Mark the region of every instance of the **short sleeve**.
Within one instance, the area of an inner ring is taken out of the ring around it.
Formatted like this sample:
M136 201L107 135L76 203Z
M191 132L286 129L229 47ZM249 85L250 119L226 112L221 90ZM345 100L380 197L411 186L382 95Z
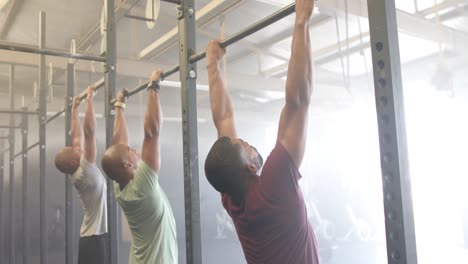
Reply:
M122 208L127 218L127 220L130 226L139 227L150 225L153 226L157 226L157 224L168 208L168 201L158 183L158 174L145 163L141 162L135 172L133 179L121 190L118 184L113 185L116 187L115 192L116 199Z
M283 197L290 194L295 195L299 188L298 181L300 180L301 176L300 172L287 151L281 143L278 140L275 147L264 164L260 178L260 184L263 194L269 197Z
M140 193L142 194L153 193L157 187L158 185L158 175L156 171L155 171L150 167L143 161L141 161L135 173L135 175L133 181L133 187L135 191Z
M94 164L88 161L82 156L80 160L80 165L77 171L71 176L73 183L77 189L85 188L91 186L96 187L104 183L104 177L98 167Z

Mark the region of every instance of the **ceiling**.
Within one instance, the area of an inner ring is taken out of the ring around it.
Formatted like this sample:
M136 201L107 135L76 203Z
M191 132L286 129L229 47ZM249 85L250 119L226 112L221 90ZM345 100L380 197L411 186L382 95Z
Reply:
M319 1L319 7L311 22L311 33L315 64L316 94L314 98L318 105L326 106L335 101L337 107L348 104L361 93L365 96L370 92L372 63L369 45L369 27L367 17L367 5L365 0L351 0L345 5L344 0L332 1ZM418 76L426 66L426 72L433 71L439 60L439 47L444 47L446 64L457 66L454 70L467 68L465 47L468 43L468 0L439 0L434 8L434 0L396 0L400 37L401 59L405 69L418 69L411 78ZM80 53L99 54L101 42L99 27L103 1L89 0L11 0L0 12L0 39L5 41L31 45L38 43L38 31L39 11L45 11L47 16L46 26L47 48L69 50L73 38L77 44L77 49ZM294 17L290 16L228 48L227 79L235 99L242 103L242 109L261 109L263 105L271 105L281 100L290 52L291 38ZM118 68L118 88L132 88L147 77L152 68L159 67L167 68L178 63L177 36L177 11L175 5L163 1L155 29L148 29L143 21L126 18L124 14L145 16L146 0L116 0ZM197 22L197 50L203 50L209 40L213 38L232 35L291 2L286 0L196 0ZM37 55L0 51L0 93L8 94L9 63L15 63L16 94L19 103L23 95L27 105L34 105L34 83L37 79ZM47 57L47 64L52 63L54 86L50 89L53 93L49 109L53 111L62 107L66 59ZM82 61L76 63L77 79L77 92L102 77L103 64ZM199 62L199 84L208 84L203 62ZM199 102L201 108L208 108L207 93L200 89ZM178 88L172 88L166 96L179 97ZM7 103L6 95L2 98L0 103ZM178 81L176 74L169 80ZM432 30L435 34L427 34L428 30Z

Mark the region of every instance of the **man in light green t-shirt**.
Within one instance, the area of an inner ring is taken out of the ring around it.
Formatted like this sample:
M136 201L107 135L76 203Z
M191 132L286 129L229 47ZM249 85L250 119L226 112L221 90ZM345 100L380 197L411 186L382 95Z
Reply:
M141 156L141 161L135 149L129 148L128 129L124 113L126 98L124 92L119 92L116 103L114 104L115 114L113 144L102 157L102 167L108 177L114 180L115 196L127 219L133 238L129 260L129 264L178 264L178 257L175 220L168 200L158 182L158 173L160 169L160 147L159 136L162 123L162 114L159 97L159 82L162 71L158 70L152 73L148 87L147 102L147 108L144 127L144 138Z

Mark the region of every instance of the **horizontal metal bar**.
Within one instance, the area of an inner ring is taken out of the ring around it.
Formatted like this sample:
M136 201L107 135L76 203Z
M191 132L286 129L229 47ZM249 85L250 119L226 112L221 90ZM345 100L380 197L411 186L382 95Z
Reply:
M131 90L128 90L127 93L127 97L130 97L139 92L146 89L149 83L150 82L146 82L142 84ZM167 71L166 71L162 74L161 79L163 80L166 78L179 71L179 65L175 65L177 66L174 66ZM116 99L112 99L110 103L112 106L116 101Z
M149 22L155 22L157 21L151 18L149 18L138 16L127 14L125 14L124 17L137 20Z
M51 117L49 118L44 122L43 121L43 125L46 125L60 116L64 113L65 113L66 109L63 109L59 111ZM92 86L96 88L93 90L97 91L105 85L105 79L103 78L91 85ZM80 101L84 100L86 98L87 94L86 90L79 95L80 97ZM71 102L70 105L68 106L71 106Z
M0 109L0 114L28 114L32 115L34 114L38 114L38 112L34 111L26 111L16 110Z
M230 37L223 40L220 44L221 47L225 48L237 42L238 41L247 37L288 16L295 12L296 3L292 3L269 16L261 20ZM127 91L127 96L130 97L135 94L147 88L149 81L131 90ZM164 72L161 77L162 81L166 78L179 71L179 65L177 65ZM189 58L191 63L195 63L205 58L206 58L206 51L198 54L193 55ZM110 103L112 106L116 101L116 99L112 99Z
M102 62L106 61L105 57L81 54L75 54L64 51L43 49L38 48L14 43L4 42L0 42L0 50L7 50L19 52L38 54L45 55L60 57L77 59Z
M51 117L49 118L44 122L43 121L43 125L46 125L57 118L62 115L65 111L63 108L62 110L61 110L56 113Z
M39 142L36 143L28 147L27 149L23 150L20 152L14 155L13 158L15 158L22 155L23 154L27 153L30 150L38 146L39 146Z
M19 126L14 126L2 125L1 124L0 129L20 129L23 127Z
M8 136L0 136L0 140L8 140L11 138Z
M104 87L105 83L105 79L104 77L102 78L91 85L91 87L94 87L94 91L97 92L100 88ZM85 89L84 91L80 93L79 98L80 96L80 101L84 100L87 96L87 90Z
M221 48L225 48L259 31L280 20L294 13L295 11L296 4L294 3L289 5L269 16L265 18L246 28L224 40L220 44ZM191 63L195 63L205 58L206 56L206 51L198 54L193 55L189 58Z

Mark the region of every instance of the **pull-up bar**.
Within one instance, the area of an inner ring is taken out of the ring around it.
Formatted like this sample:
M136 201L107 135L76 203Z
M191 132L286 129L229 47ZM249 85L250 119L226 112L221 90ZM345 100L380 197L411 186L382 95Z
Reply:
M290 15L295 12L296 3L292 3L269 16L257 22L235 34L230 37L223 40L220 44L221 48L225 48L257 32L282 19ZM147 88L149 81L133 89L126 92L127 97L130 97L135 94ZM166 78L179 71L180 67L181 66L177 65L171 68L160 76L162 81ZM205 58L206 58L206 52L207 51L190 56L190 63L195 63ZM116 99L112 99L110 103L113 105L116 101Z
M35 115L39 113L36 111L28 111L14 110L4 109L0 109L0 114L24 114Z
M39 142L38 142L34 144L25 149L18 153L13 156L13 158L15 158L22 155L23 154L27 153L30 150L38 146L39 146Z
M106 62L105 57L89 55L73 53L65 52L66 51L52 50L42 49L29 46L6 42L0 42L0 50L8 50L18 52L30 53L37 54L53 56L60 57L76 59L94 61L102 62Z
M17 126L10 126L6 125L2 125L1 124L0 129L20 129L23 127Z
M51 117L46 120L43 124L45 125L49 123L57 118L66 112L66 110L65 108L59 111ZM97 91L104 86L105 82L105 81L104 77L93 84L92 86L95 87L94 91ZM87 94L86 90L79 95L80 101L84 100L86 98ZM71 107L72 103L71 104L70 102L69 107Z

